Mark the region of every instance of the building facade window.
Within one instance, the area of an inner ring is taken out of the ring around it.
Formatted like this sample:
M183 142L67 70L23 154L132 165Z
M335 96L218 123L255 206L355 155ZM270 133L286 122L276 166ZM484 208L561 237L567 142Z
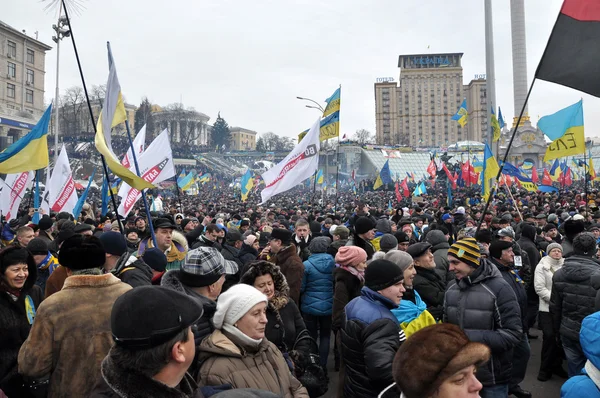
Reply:
M7 97L10 98L15 98L15 85L13 84L8 83L7 86Z
M27 69L26 74L26 82L30 84L34 84L34 71L30 69Z
M27 89L26 90L26 102L29 103L33 103L34 93L33 95L33 90Z
M16 64L11 62L8 62L8 77L11 78L16 78Z
M33 50L29 49L27 49L26 61L29 63L33 64L35 59L35 54Z
M10 58L16 58L17 52L16 43L11 41L7 41L7 56Z

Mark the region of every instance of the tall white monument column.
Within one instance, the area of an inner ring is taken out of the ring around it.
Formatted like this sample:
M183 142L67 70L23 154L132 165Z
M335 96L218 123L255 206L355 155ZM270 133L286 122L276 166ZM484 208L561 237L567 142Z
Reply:
M517 120L525 101L528 90L527 68L526 45L525 17L524 0L511 0L511 25L512 47L513 75L514 109L514 115L513 128ZM525 108L523 121L529 125L529 116L527 106Z
M492 5L492 0L485 0L485 32L486 54L486 74L487 108L486 112L487 116L487 142L491 149L493 134L491 120L491 108L497 108L495 92L495 72L494 49Z

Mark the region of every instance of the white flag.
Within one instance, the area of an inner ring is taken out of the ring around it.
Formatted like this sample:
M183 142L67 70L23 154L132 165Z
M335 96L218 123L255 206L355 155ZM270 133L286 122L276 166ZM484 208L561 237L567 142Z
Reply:
M262 201L261 205L274 195L287 191L313 175L318 167L320 143L320 117L311 128L307 134L286 157L283 161L279 163L264 173L262 177L265 183L265 187L261 193Z
M7 220L16 219L17 217L19 206L27 189L31 188L34 175L33 171L19 173L6 175L6 179L0 184L0 210L2 214Z
M63 144L47 187L49 190L48 201L50 205L50 209L54 212L63 212L72 213L74 208L77 203L78 199L66 149Z
M176 175L169 139L168 131L165 129L149 146L138 159L141 177L145 180L153 184L159 183ZM141 197L141 193L138 189L133 188L124 182L121 186L118 195L122 198L121 203L118 209L118 214L126 217L136 203Z
M145 124L138 133L132 143L135 150L136 157L139 161L140 156L144 151L145 147L146 133L146 126ZM131 170L135 172L135 166L133 158L132 153L131 147L130 146L127 152L121 162L122 165Z

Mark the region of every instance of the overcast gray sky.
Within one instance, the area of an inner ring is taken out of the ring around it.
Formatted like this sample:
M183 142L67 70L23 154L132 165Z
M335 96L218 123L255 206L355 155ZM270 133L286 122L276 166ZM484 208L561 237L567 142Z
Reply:
M463 52L464 84L468 83L474 75L485 73L484 12L483 0L448 1L444 0L294 0L239 0L84 0L85 8L73 18L72 23L88 85L105 83L107 76L106 40L111 42L121 84L127 101L138 105L142 96L148 96L152 102L163 106L183 99L184 104L210 116L212 124L219 111L231 126L240 126L262 133L270 131L280 135L294 136L311 125L318 115L317 111L306 108L295 96L305 96L322 102L341 84L341 131L350 135L360 127L375 132L374 82L377 77L398 77L397 59L400 54ZM510 30L510 0L494 0L494 18L497 100L507 121L513 118L512 66ZM562 86L538 81L530 99L529 110L533 120L576 102L583 96L587 137L596 136L600 124L599 99ZM530 83L563 0L526 0L528 77ZM24 29L30 34L38 30L40 40L53 46L51 25L56 22L57 10L47 13L41 0L0 0L1 20L18 29ZM60 86L64 88L81 84L71 44L66 39L61 47ZM46 100L54 98L56 51L52 50L46 55Z

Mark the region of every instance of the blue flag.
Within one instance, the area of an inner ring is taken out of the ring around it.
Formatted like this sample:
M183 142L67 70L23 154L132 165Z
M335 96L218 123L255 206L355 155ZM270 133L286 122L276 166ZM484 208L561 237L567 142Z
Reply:
M500 128L501 129L503 129L506 125L502 115L501 109L499 106L498 111L498 120Z
M101 211L101 215L104 216L108 213L109 192L107 178L106 180L106 176L103 181L103 184L101 190L101 200L102 204Z
M86 199L89 192L90 187L94 177L96 169L94 168L92 175L91 175L86 188L80 197L73 210L73 215L75 219L76 220L77 220L81 212Z

